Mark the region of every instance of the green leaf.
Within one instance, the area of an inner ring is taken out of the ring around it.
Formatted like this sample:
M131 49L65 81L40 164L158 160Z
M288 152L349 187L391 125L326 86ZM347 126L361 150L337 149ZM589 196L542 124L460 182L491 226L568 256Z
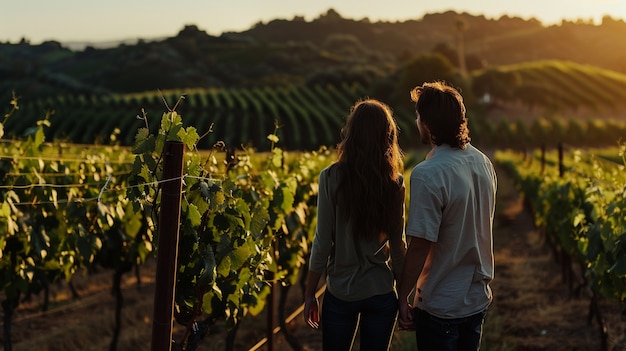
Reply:
M297 192L298 187L298 183L297 179L293 176L287 178L283 181L285 185L289 190L291 192L294 194Z
M267 297L271 291L270 287L266 285L267 286L263 286L262 290L257 294L257 298L254 304L250 303L248 312L249 311L250 315L255 316L262 312L264 310L265 304Z
M1 208L0 207L1 211L2 217L9 218L11 214L11 209L9 204L7 203L9 202L3 202Z
M140 263L141 261L142 263L146 261L148 256L152 251L152 246L151 242L147 241L142 241L138 244L137 249L137 254L140 259Z
M37 121L37 125L40 126L44 126L49 127L51 126L51 122L48 119L45 119Z
M135 142L139 142L144 141L150 136L149 130L146 128L139 128L135 136Z
M211 193L214 193L220 190L220 188L221 188L219 183L211 180L203 180L198 183L202 196L207 199L211 198ZM224 198L222 196L222 203Z
M231 268L231 257L229 256L225 256L218 265L217 270L218 275L222 277L226 277L230 274Z
M238 227L244 229L245 229L245 225L243 219L240 218L231 214L225 213L224 216L228 221L229 225L233 227Z
M186 170L186 174L193 177L199 177L204 170L203 166L200 162L202 161L196 159L197 154L193 153L185 153L189 156L185 162ZM194 183L198 180L192 178L188 178L186 182Z
M282 213L287 213L291 211L293 207L294 198L294 194L286 187L281 187L275 194L276 198L275 199L276 205L284 212Z
M272 150L272 156L271 161L273 166L278 168L282 166L283 157L283 153L282 149L276 148Z
M187 219L190 221L191 225L195 227L200 225L201 221L201 215L199 211L197 206L193 204L189 204L187 210Z
M253 236L258 236L262 234L268 223L270 219L269 213L268 213L267 209L261 206L258 206L254 208L251 220L250 227L250 231Z
M237 277L238 281L237 289L242 289L245 285L250 283L250 280L252 276L250 269L246 267L242 268Z
M126 233L130 238L134 238L138 234L141 229L142 225L141 218L141 214L137 213L132 213L132 207L130 204L126 210L126 214L121 216L123 220L124 229Z
M208 291L210 292L205 293L202 298L202 311L208 315L212 315L212 301L215 296L215 295L212 291Z
M250 215L250 207L248 203L243 199L239 198L236 203L235 209L237 210L239 214L242 218L243 222L242 228L246 229L249 228L251 216Z
M166 139L165 136L166 135L160 134L155 138L154 149L153 147L153 152L160 155L163 152Z
M45 140L45 136L44 131L42 126L40 126L37 130L35 134L33 145L34 148L37 148L41 146L41 145Z
M162 115L161 121L161 125L160 129L165 132L166 131L167 131L171 128L172 124L171 112L164 112Z
M200 181L198 184L198 186L200 190L201 195L206 199L209 199L210 197L211 192L210 192L208 184L206 181Z
M146 181L152 181L152 176L151 171L148 166L144 163L141 167L141 171L139 174L140 178L141 177Z
M202 286L206 286L214 282L217 275L215 257L211 245L206 245L204 257L204 267L200 276L198 279L198 285Z
M188 127L187 129L183 128L178 131L177 135L180 139L181 142L185 143L187 147L190 151L194 149L196 144L199 139L199 136L195 127Z
M150 152L154 150L154 144L155 140L153 136L149 134L148 128L140 128L135 136L135 141L133 145L132 150L133 154L141 154Z
M278 143L279 139L279 137L278 136L274 134L271 134L267 136L267 139L271 141L273 143Z
M175 111L171 111L173 112L168 112L164 113L161 119L161 129L164 133L168 133L167 134L166 140L172 140L181 141L178 132L182 129L183 125L183 121L180 115Z
M243 265L249 258L252 253L249 246L245 244L235 249L230 255L231 259L231 264L230 268L235 271L239 270Z
M43 266L42 268L43 270L52 271L57 271L61 269L59 262L55 261L46 261Z

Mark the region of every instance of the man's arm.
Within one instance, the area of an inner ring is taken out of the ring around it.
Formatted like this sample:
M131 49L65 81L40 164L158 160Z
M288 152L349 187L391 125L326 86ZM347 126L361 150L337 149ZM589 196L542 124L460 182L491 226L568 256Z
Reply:
M414 288L427 260L433 242L417 237L410 237L410 241L408 247L404 263L398 290L399 298L399 325L401 329L410 330L414 329L413 319L411 310L412 308L408 301L408 298Z

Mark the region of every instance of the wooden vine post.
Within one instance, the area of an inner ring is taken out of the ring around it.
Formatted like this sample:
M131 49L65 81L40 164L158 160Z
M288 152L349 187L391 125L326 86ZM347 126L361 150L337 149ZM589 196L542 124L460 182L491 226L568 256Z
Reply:
M170 351L172 347L172 335L174 304L174 288L175 288L181 208L184 144L180 142L166 141L164 149L163 180L161 194L158 229L157 264L151 347L151 351Z

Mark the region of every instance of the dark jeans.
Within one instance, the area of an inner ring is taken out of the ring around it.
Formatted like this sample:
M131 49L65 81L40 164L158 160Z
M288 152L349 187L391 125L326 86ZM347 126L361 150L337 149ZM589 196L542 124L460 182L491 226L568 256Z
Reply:
M374 296L363 300L355 301L342 301L326 291L322 303L321 321L323 336L323 351L346 351L351 350L358 326L360 329L360 351L388 351L395 325L398 309L397 295L393 292L387 294Z
M479 350L482 332L482 326L486 314L486 310L464 318L448 319L444 319L433 316L425 311L415 308L413 312L416 332L417 347L419 351L473 351Z

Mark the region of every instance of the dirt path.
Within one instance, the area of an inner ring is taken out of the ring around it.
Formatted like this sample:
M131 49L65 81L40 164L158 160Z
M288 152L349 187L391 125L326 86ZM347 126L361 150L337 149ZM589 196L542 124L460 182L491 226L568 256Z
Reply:
M485 325L485 350L583 350L596 351L601 350L599 326L596 322L588 324L587 319L589 308L589 292L584 288L579 297L571 296L568 286L562 280L561 267L545 244L543 233L534 227L532 216L524 207L522 198L520 198L511 181L502 170L499 170L498 201L494 232L494 244L496 268L496 277L492 285L494 300ZM618 303L603 301L600 306L609 327L609 350L626 350L625 317L620 315Z
M580 298L570 297L568 286L562 283L560 267L544 244L542 234L534 228L530 214L523 209L522 202L510 180L503 172L499 171L499 183L494 240L496 267L496 278L493 283L494 301L487 317L482 350L560 350L597 351L601 349L598 325L595 321L587 325L589 302L586 290ZM83 296L77 301L68 300L69 291L63 283L53 289L50 312L42 313L36 310L40 297L35 296L32 303L23 305L16 314L13 325L13 351L39 350L46 351L91 350L95 351L108 350L112 332L114 300L110 293L111 273L105 272L90 277L77 277L76 285ZM128 275L125 285L122 333L118 351L150 350L151 327L154 291L152 266L148 265L143 270L143 285L138 290L134 276ZM626 351L626 318L620 314L616 303L603 302L601 306L608 326L610 351ZM264 313L257 317L245 319L237 335L235 350L246 351L265 336L266 318ZM287 327L303 346L303 350L321 350L321 333L304 326L300 314ZM225 328L217 324L213 334L203 340L198 350L224 350ZM410 333L395 332L392 350L415 350ZM293 287L290 292L289 311L295 310L301 301L299 287ZM275 351L291 350L280 333L275 338ZM182 332L177 326L175 338ZM268 350L263 346L258 350Z

